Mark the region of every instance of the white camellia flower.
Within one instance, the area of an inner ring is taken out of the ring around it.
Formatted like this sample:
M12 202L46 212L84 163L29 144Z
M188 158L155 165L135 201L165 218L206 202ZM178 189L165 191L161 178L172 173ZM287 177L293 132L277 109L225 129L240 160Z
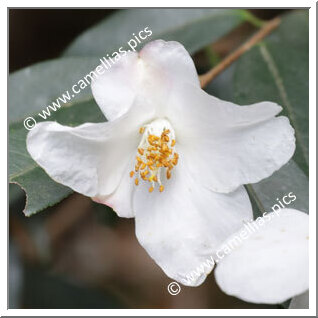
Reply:
M176 42L157 40L146 45L140 53L130 52L117 61L115 65L93 81L92 91L97 103L108 120L104 123L87 123L74 128L63 126L55 122L41 122L29 133L27 139L27 149L35 161L56 181L113 208L120 217L134 217L136 222L136 234L140 243L169 277L181 282L190 271L211 255L226 238L241 227L244 221L252 219L251 204L243 185L257 182L271 175L291 158L295 149L294 131L286 117L274 117L283 109L275 103L263 102L248 106L240 106L221 100L209 95L201 89L193 61L182 45ZM204 272L191 285L196 286L203 282L208 272Z
M308 250L309 228L309 218L307 214L293 209L284 209L277 212L269 213L249 224L228 238L218 250L215 257L217 264L215 271L215 277L218 284L225 293L235 296L249 302L272 304L281 303L296 295L304 293L309 287L309 255Z

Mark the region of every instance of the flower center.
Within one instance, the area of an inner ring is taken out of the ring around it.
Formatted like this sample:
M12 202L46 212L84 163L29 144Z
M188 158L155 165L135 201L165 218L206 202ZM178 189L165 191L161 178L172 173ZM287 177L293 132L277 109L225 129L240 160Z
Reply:
M161 193L164 189L162 182L163 175L167 180L171 178L171 171L178 162L179 156L175 151L175 145L176 143L174 131L168 121L164 119L158 119L144 126L139 129L139 133L143 135L140 143L138 147L138 153L136 157L135 170L130 172L131 179L136 173L135 185L139 185L139 179L150 183L149 192L152 193L157 183L159 190Z

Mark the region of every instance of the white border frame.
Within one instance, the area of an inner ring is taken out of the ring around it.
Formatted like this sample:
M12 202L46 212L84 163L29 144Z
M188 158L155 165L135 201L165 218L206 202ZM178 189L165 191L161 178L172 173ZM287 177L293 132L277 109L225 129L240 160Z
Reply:
M239 316L265 316L269 315L286 316L316 316L316 310L316 204L315 200L316 196L316 74L316 1L291 1L272 0L255 2L243 0L239 2L225 0L219 1L197 0L192 2L188 1L180 6L180 1L172 0L165 0L153 2L143 1L116 0L116 8L133 6L138 7L206 7L237 8L237 4L243 8L310 8L309 13L309 59L310 63L309 76L309 128L310 154L309 158L310 168L310 178L309 182L310 190L310 238L309 242L310 250L310 291L309 295L310 305L309 309L239 309L235 310L231 309L72 309L66 310L60 309L56 310L50 309L7 309L7 284L1 284L0 291L0 314L9 316L111 316L129 315L134 316L164 316L168 315L177 316L205 316L209 315L218 316L234 315ZM8 8L25 7L26 2L22 0L5 1L1 4L0 28L2 43L6 43L6 50L1 50L1 86L7 101L8 43L7 34L8 18ZM48 0L44 2L39 0L27 1L28 7L59 7L63 8L78 7L78 1L72 0ZM5 212L7 207L2 199L3 210L1 214L1 255L8 255L8 216ZM7 146L7 125L1 125L1 144L4 150ZM7 262L1 261L0 268L2 282L7 282ZM90 7L101 8L107 8L107 1L89 0ZM6 181L1 183L1 193L7 192L7 172L4 168L1 172L1 179ZM7 109L3 104L0 110L2 119L7 118ZM2 166L7 166L7 162L3 162Z

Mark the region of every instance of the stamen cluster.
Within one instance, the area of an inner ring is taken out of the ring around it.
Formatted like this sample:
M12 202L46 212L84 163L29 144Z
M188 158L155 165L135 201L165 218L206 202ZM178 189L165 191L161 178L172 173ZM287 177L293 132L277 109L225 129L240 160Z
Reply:
M165 189L161 182L160 176L162 168L165 171L167 180L171 178L171 170L178 164L179 155L174 150L176 140L169 137L170 131L169 129L163 129L160 137L153 134L148 133L146 137L143 139L141 144L138 148L138 154L136 157L135 171L130 171L130 177L133 177L135 173L137 174L135 181L135 185L139 185L139 178L152 184L149 189L149 193L154 191L155 183L159 183L159 191L161 192ZM145 131L145 128L141 127L139 131L143 135Z

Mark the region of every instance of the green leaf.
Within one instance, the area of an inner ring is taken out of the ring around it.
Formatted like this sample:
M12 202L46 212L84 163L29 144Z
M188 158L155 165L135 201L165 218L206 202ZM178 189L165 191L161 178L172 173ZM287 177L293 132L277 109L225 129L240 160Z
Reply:
M223 100L235 102L234 95L234 82L233 78L236 64L232 64L230 67L225 70L219 75L211 82L208 85L205 90L210 94Z
M9 205L10 207L16 203L24 197L24 193L22 189L17 185L13 183L10 183L9 186Z
M307 291L301 294L296 296L293 298L292 299L288 307L286 308L293 309L308 309L309 307L309 290L307 290Z
M60 96L67 90L68 90L82 78L100 64L99 59L91 57L87 58L70 58L69 57L49 61L36 64L32 66L25 68L10 75L8 87L9 87L9 122L19 121L33 114L43 110ZM72 103L83 100L87 100L92 98L90 87L87 87L72 99Z
M118 52L119 48L128 49L127 43L136 35L147 27L152 31L152 35L141 41L138 49L146 43L155 39L172 40L181 42L191 54L197 51L201 48L215 41L230 31L244 20L251 20L251 16L246 10L228 9L128 9L119 11L88 30L81 35L68 47L64 53L67 56L105 56L114 52Z
M271 176L255 184L246 186L253 204L254 218L261 216L263 212L271 212L276 204L276 208L280 205L281 207L297 209L307 213L309 212L309 189L308 178L292 159L291 161ZM288 195L295 195L296 199L292 201L292 200ZM285 197L286 204L282 199Z
M52 206L59 202L68 196L73 192L71 189L59 184L55 182L47 176L45 172L40 167L34 166L30 171L26 171L22 174L14 177L10 179L11 182L15 182L25 191L27 200L26 201L26 205L23 212L27 216L31 216L31 215L43 210L48 207Z
M289 117L296 134L296 151L294 159L302 170L308 175L308 141L309 131L308 126L309 92L308 85L309 79L308 75L309 67L308 56L309 58L308 17L308 10L303 10L293 12L284 16L281 25L267 38L259 45L255 47L241 58L237 63L234 76L235 99L237 103L244 104L248 104L266 100L273 101L283 106L283 114Z
M25 117L33 116L37 122L44 121L38 114L64 92L71 89L72 85L76 83L99 64L97 58L65 58L41 63L14 73L9 80L9 114L11 122L9 129L9 181L18 184L25 190L27 197L27 204L24 212L27 216L40 211L59 202L70 194L72 190L53 181L32 159L26 149L26 136L28 132L24 126L23 121ZM51 115L47 120L54 121L71 126L75 126L85 122L97 122L106 121L92 97L90 87L87 87L68 103L64 104L61 103L62 107L55 112L51 110Z

